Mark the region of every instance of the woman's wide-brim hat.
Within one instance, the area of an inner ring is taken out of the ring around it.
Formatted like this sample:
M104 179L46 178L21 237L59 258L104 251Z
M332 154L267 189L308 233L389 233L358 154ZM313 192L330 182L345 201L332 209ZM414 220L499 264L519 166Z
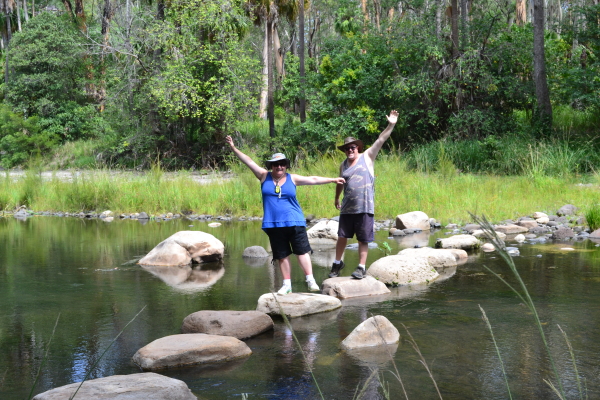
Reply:
M272 155L270 160L265 161L266 167L268 169L270 169L273 162L286 161L286 164L289 169L290 165L290 160L282 153L276 153Z
M361 152L362 154L364 146L362 141L354 138L352 137L346 137L348 138L344 139L344 144L336 147L343 152L345 152L345 147L348 145L354 144L358 146L358 150L360 154Z

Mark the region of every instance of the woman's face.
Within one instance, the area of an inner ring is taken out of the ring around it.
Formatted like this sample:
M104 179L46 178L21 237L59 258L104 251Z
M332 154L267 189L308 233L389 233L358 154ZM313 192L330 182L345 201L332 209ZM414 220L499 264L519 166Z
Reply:
M282 161L272 162L271 165L272 172L276 174L281 174L286 172L287 166L287 161L283 160Z

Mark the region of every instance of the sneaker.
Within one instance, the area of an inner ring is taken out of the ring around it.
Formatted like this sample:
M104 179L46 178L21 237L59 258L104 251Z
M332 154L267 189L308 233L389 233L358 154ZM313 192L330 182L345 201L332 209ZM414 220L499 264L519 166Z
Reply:
M342 261L341 260L339 264L333 263L332 266L330 274L329 272L329 277L331 278L339 276L340 271L344 268L344 262Z
M363 279L366 275L366 270L360 267L357 267L355 271L351 274L352 277L356 279Z
M279 295L286 295L292 293L292 289L291 286L285 285L283 285L279 291L276 293Z
M320 291L320 289L318 285L315 280L308 280L306 281L308 286L309 291Z

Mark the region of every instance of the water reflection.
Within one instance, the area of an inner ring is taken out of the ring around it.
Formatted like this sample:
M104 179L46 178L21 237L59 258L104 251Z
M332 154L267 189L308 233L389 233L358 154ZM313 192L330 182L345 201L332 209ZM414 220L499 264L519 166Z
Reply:
M421 247L425 247L429 246L430 238L431 235L430 232L418 232L420 233L409 234L405 236L394 236L393 238L397 243L400 249L409 248Z
M179 291L186 292L202 292L207 290L224 276L225 270L223 262L217 263L209 263L197 265L175 266L142 266L140 267L149 272L153 275L159 278L169 286Z
M268 246L268 238L260 231L260 222L230 223L210 231L227 246L223 264L205 264L191 268L141 267L128 263L171 234L191 228L207 231L205 222L165 221L143 225L134 220L116 220L110 224L86 219L38 217L22 221L0 217L0 390L0 399L27 398L51 337L58 313L62 314L34 393L78 381L142 307L148 306L109 349L90 376L97 377L138 372L130 360L135 351L155 339L178 333L184 318L197 310L255 310L258 297L279 281L278 270L265 260L254 269L241 255L248 245ZM351 398L370 376L373 364L383 371L392 369L385 354L377 355L369 348L366 355L343 353L338 345L358 324L374 315L384 315L405 335L402 324L407 326L432 369L444 399L485 398L506 399L506 389L499 367L497 355L477 305L483 306L492 324L515 398L549 398L554 395L543 380L551 378L546 354L529 312L506 286L482 266L486 265L513 284L517 284L499 254L470 251L468 263L441 272L447 276L428 285L397 287L384 296L343 299L341 310L294 319L292 327L309 364L282 321L274 331L245 341L253 351L252 357L232 363L168 370L164 374L184 380L198 397L215 399L239 397L241 393L249 393L248 398L282 399L297 398L321 398L307 367L312 367L325 398ZM600 359L600 249L590 240L518 245L522 255L513 259L537 306L568 395L578 392L569 353L556 324L566 329L575 351L580 374L586 381L589 398L598 398L600 383L593 377ZM436 398L435 388L411 346L401 341L393 355L410 398ZM394 254L405 247L432 245L444 233L416 234L389 240L386 232L376 232L376 242L388 241ZM318 281L326 278L334 251L314 252L312 262L325 268L313 268ZM301 269L292 267L293 286L300 291L305 285ZM369 400L384 398L375 379L367 386ZM349 275L358 260L357 252L347 251L345 276ZM403 393L398 382L388 376L391 393ZM369 251L368 265L384 255L380 250Z

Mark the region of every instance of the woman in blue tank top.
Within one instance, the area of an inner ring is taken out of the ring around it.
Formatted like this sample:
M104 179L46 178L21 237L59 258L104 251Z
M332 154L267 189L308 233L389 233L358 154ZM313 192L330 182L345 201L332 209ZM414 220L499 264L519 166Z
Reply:
M340 177L330 178L314 176L307 177L286 172L291 162L281 153L273 154L270 160L266 160L266 168L262 168L248 156L235 147L231 136L227 136L226 141L234 153L254 174L260 180L263 203L263 218L262 229L268 234L273 254L273 259L278 261L283 278L283 285L277 294L284 295L292 292L291 283L291 267L289 257L292 253L296 255L300 266L304 271L309 290L314 291L320 290L313 276L310 255L311 249L306 232L306 221L302 210L296 198L296 187L304 185L316 185L332 183L342 184L346 181Z

